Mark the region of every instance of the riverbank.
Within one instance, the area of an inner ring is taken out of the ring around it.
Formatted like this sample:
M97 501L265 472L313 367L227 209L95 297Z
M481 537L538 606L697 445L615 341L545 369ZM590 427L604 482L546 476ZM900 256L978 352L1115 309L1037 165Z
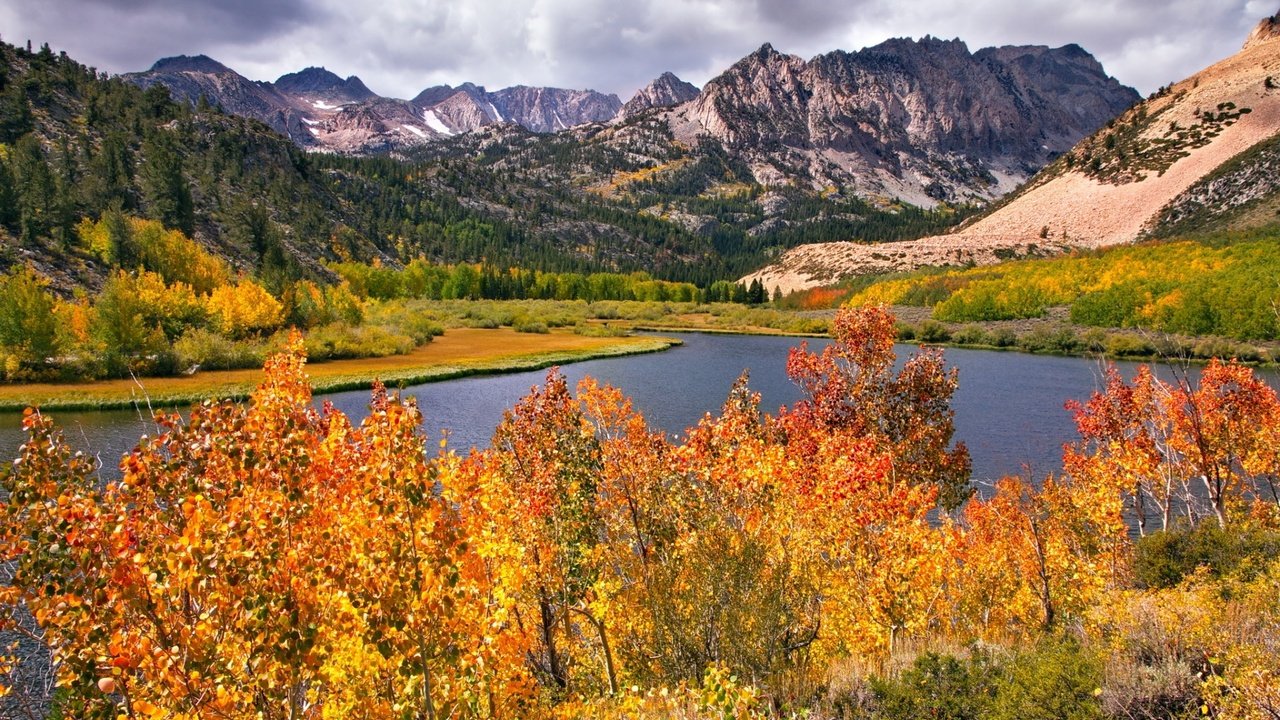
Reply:
M898 342L944 348L956 348L1066 357L1095 358L1122 361L1204 364L1211 359L1236 359L1245 364L1262 367L1276 367L1280 362L1280 341L1248 342L1213 336L1193 336L1154 332L1136 328L1102 328L1071 323L1067 307L1050 307L1042 317L1014 320L960 322L940 322L932 319L932 307L896 305L888 308L897 321ZM710 313L673 314L656 321L636 321L623 325L634 331L655 332L686 332L735 335L769 335L802 338L830 337L826 330L836 310L782 310L766 307L755 309L756 314L774 321L774 326L730 323L720 316ZM810 325L824 330L813 332L784 329L783 324L792 328ZM784 324L778 318L790 318Z
M370 388L376 379L391 387L469 376L532 370L586 360L658 352L679 344L679 340L654 336L592 337L561 330L543 334L516 332L510 328L456 328L407 354L309 364L306 369L315 392L319 393ZM74 383L36 383L0 386L0 411L19 411L28 406L62 410L102 410L147 405L154 407L184 406L210 398L245 399L262 379L262 369L199 372L190 376L121 379Z

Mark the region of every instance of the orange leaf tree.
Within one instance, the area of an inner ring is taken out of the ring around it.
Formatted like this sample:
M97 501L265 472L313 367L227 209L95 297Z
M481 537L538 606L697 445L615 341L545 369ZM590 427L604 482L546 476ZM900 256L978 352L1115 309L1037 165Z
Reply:
M63 714L78 717L392 717L411 707L421 716L493 716L528 694L518 645L503 641L502 605L479 556L472 552L454 503L438 493L437 483L457 462L425 460L416 409L378 391L371 416L356 429L339 413L315 411L304 373L300 339L295 334L290 351L268 361L266 379L249 404L205 403L184 420L176 414L159 418L162 435L144 440L122 463L123 479L101 487L89 461L70 452L44 415L29 412L22 456L4 476L3 550L16 569L5 600L26 603L47 635L61 684L70 690Z

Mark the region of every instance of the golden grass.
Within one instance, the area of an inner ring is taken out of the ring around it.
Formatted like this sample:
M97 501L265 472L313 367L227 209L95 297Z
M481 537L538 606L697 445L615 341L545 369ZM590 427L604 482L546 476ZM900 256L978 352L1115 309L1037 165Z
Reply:
M325 362L307 365L307 372L317 393L370 387L376 378L389 385L418 383L470 375L529 370L586 359L661 351L679 342L671 339L648 337L586 337L563 331L541 334L517 333L509 328L492 329L456 328L405 355ZM153 405L182 405L210 398L245 398L262 379L262 369L199 372L191 376L98 381L78 383L37 383L0 386L0 410L15 410L34 405L51 409L100 409L131 406L136 402L148 401Z

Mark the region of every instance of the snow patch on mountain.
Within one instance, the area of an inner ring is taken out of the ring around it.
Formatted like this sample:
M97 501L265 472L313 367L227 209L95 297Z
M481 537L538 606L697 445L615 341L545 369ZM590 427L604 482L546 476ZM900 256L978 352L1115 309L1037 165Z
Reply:
M434 110L429 109L424 111L423 116L424 120L428 127L436 132L448 136L456 134L435 114Z

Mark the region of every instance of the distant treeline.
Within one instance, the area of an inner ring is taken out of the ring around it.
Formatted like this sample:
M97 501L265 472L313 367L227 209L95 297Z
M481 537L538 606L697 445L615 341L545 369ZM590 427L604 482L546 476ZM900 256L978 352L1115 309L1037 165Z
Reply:
M337 273L358 297L386 300L402 298L496 300L531 299L553 300L691 302L734 302L746 304L762 304L771 298L757 279L750 284L716 281L703 289L691 283L658 280L643 272L622 273L603 273L548 272L513 267L501 269L492 266L467 264L439 265L418 258L401 269L353 262L329 264L330 269Z

